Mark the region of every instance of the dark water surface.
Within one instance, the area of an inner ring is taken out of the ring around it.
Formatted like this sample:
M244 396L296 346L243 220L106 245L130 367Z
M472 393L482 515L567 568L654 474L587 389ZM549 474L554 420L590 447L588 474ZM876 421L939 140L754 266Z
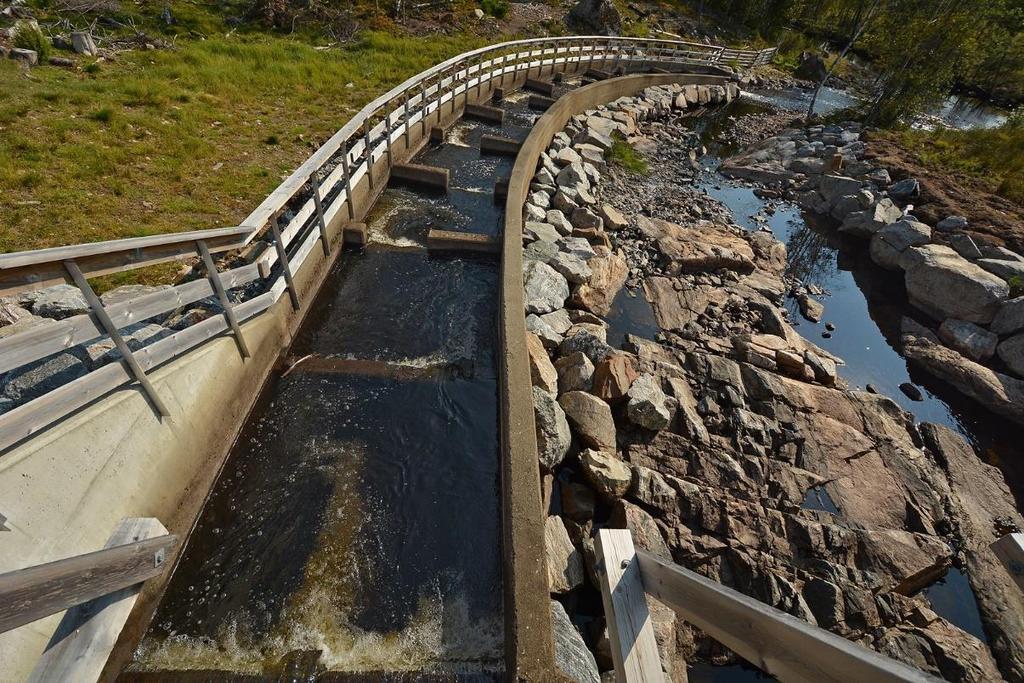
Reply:
M388 188L369 218L370 244L363 250L340 255L290 350L285 369L270 380L226 463L131 668L146 672L197 669L268 674L280 670L282 658L320 650L320 664L337 671L499 671L504 651L500 541L498 410L495 360L498 271L497 260L431 256L423 247L430 228L499 234L503 210L493 199L494 180L510 173L512 159L480 156L477 144L483 131L524 138L526 114L521 111L504 130L469 121L452 128L445 144L427 148L414 161L450 168L452 191L440 196Z

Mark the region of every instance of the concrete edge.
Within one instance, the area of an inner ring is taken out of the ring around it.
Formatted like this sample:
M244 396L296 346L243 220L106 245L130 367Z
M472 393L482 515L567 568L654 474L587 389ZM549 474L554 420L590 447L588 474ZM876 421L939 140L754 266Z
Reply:
M503 528L505 575L506 680L513 681L549 681L557 679L545 556L544 523L538 453L526 337L522 275L522 210L542 151L546 150L555 134L563 129L573 115L624 96L632 96L651 86L670 84L726 84L727 76L686 73L628 75L592 83L564 95L539 118L519 150L508 187L502 249L499 335L502 350L499 369L501 417Z

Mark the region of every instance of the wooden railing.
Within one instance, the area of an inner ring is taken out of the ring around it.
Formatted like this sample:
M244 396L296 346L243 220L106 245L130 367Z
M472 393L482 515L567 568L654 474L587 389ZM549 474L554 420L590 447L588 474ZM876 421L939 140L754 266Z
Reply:
M940 680L919 670L881 655L684 568L644 552L635 550L629 530L603 529L598 531L596 547L603 602L618 683L657 683L664 680L647 601L649 595L672 609L682 618L757 667L784 682L817 683L905 682L936 683Z
M243 358L248 354L240 323L269 309L287 292L295 309L301 305L292 278L319 242L330 257L327 226L354 220L367 206L357 207L356 194L373 197L387 181L396 154L410 154L410 132L416 125L426 129L428 119L454 110L475 96L479 100L496 87L516 87L524 77L556 72L578 72L593 69L633 72L653 69L680 70L697 65L747 67L770 61L775 50L741 51L682 41L586 36L510 41L468 52L430 68L369 103L273 191L239 226L95 243L0 255L0 298L68 281L78 285L89 303L90 312L0 338L0 373L11 371L99 337L109 337L121 353L122 361L104 365L46 394L0 415L0 452L115 389L134 382L143 388L156 411L165 416L168 410L145 376L154 368L225 332L233 333ZM105 307L91 291L87 278L197 256L204 264L206 277ZM217 298L225 311L137 350L130 349L118 332L125 327L213 296ZM210 254L244 248L243 265L217 273ZM247 300L233 304L226 292L247 285L258 291Z
M122 519L101 550L11 572L0 574L0 633L66 610L29 679L33 682L72 681L81 682L96 681L133 606L143 582L163 573L167 567L167 559L177 546L178 538L168 533L158 520L151 518Z

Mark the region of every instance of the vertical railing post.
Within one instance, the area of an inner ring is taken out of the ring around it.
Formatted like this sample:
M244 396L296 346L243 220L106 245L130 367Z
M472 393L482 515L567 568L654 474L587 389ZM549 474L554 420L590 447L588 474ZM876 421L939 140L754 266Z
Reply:
M364 121L364 144L367 169L367 176L370 191L374 189L374 184L373 167L374 163L370 132L371 128L371 120L369 114Z
M344 146L345 148L342 157L343 180L346 192L346 202L348 210L349 219L353 221L355 217L354 200L352 188L349 158L349 149L346 142Z
M420 80L420 99L421 121L421 138L426 136L427 126L427 110L426 87L425 80Z
M391 112L388 112L385 117L384 121L385 153L386 153L388 173L393 166L393 154L391 146L392 142L391 136L392 130ZM390 103L388 103L387 107L390 107Z
M324 214L322 204L321 190L319 180L319 169L314 169L311 173L309 179L312 191L315 211L323 249L325 257L329 257L331 252L329 238Z
M92 288L84 274L74 260L68 260L63 262L66 270L83 295L93 314L110 337L132 374L142 387L148 398L161 416L168 417L170 413L153 386L139 363L107 313L101 301Z
M278 257L282 267L283 274L294 311L300 309L300 304L297 290L294 283L287 254L280 230L278 221L280 212L275 212L270 219L270 227Z
M197 250L206 269L208 278L215 293L224 311L224 316L228 325L231 330L240 354L244 360L251 357L250 353L235 315L232 304L228 297L214 262L205 241L197 239L196 244Z
M410 149L410 112L409 95L408 90L405 90L403 94L404 106L404 137L406 150Z

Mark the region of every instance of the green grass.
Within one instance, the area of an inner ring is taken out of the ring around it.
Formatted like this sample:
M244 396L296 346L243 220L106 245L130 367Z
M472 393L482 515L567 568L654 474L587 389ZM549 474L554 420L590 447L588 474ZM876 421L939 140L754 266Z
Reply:
M902 146L916 154L924 165L938 170L968 175L981 179L997 194L1024 207L1024 112L1019 112L1002 126L992 129L922 131L918 130L899 130L891 133Z
M439 61L479 45L485 39L462 35L399 36L370 32L342 48L319 51L299 40L254 35L178 41L174 50L128 52L96 69L72 70L42 66L27 74L11 60L0 61L0 196L0 252L237 224L285 177L365 103L405 79Z
M613 143L608 155L608 158L610 162L632 172L646 175L649 171L647 163L636 151L630 144L623 139L620 135L616 134L613 138Z

